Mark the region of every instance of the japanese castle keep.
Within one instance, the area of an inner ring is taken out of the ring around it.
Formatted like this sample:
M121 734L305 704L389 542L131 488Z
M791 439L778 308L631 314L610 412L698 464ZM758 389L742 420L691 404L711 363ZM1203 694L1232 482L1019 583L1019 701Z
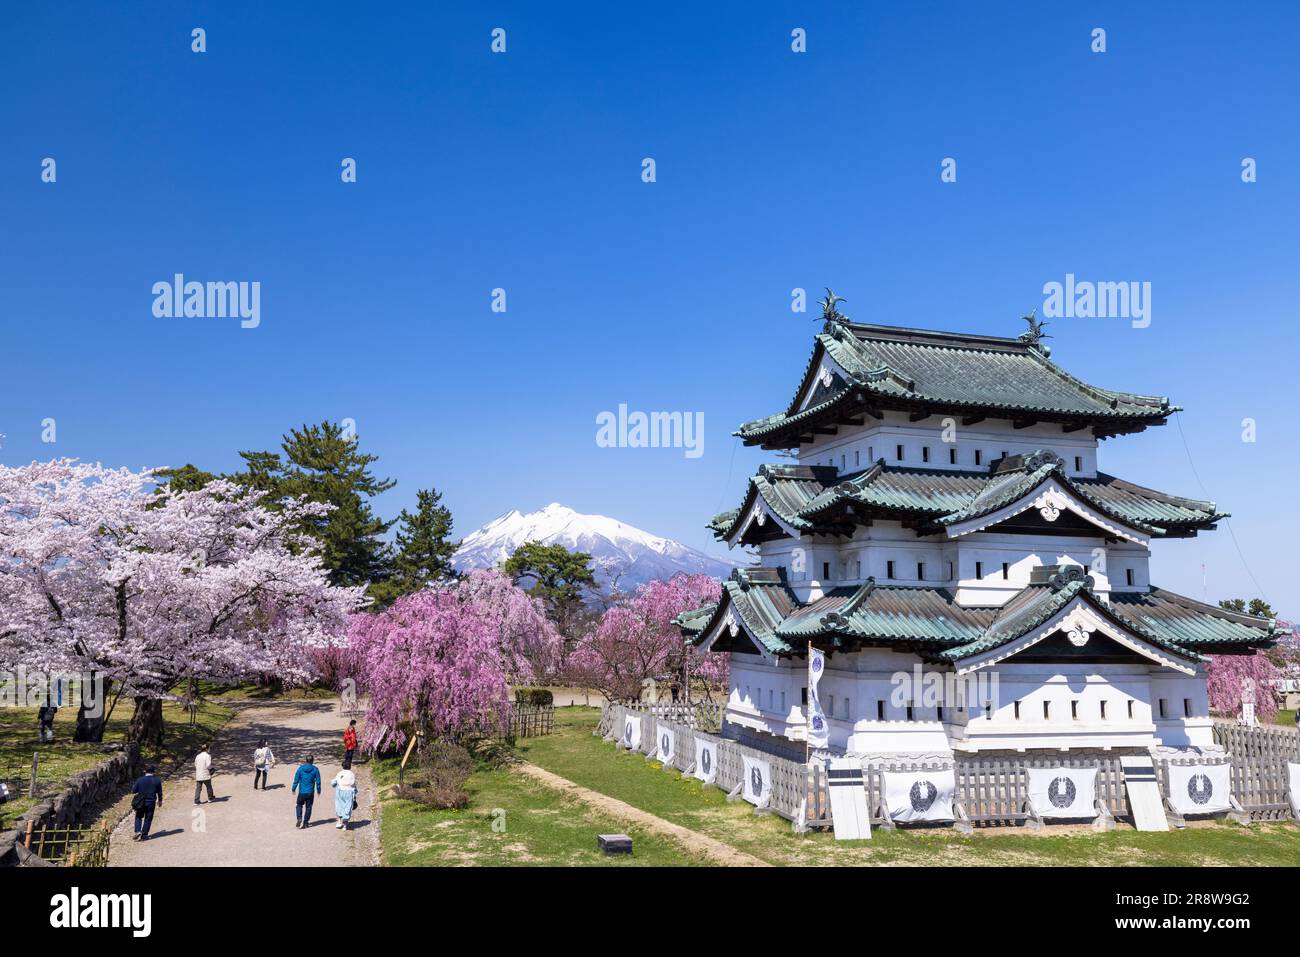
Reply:
M726 734L778 750L806 741L807 651L812 646L828 654L818 693L829 724L829 753L940 758L983 751L1214 748L1206 687L1206 654L1247 653L1273 643L1276 622L1228 611L1158 588L1148 571L1151 539L1194 536L1227 515L1213 504L1142 487L1098 470L1098 440L1162 425L1178 408L1162 397L1111 391L1080 381L1052 362L1039 322L1015 339L851 323L828 291L822 328L795 396L785 411L744 424L737 433L746 444L793 452L795 462L765 465L750 479L740 506L709 523L719 541L756 548L760 564L733 572L717 604L679 616L678 625L698 649L729 653L731 679L725 718ZM920 690L956 686L967 691L962 701Z

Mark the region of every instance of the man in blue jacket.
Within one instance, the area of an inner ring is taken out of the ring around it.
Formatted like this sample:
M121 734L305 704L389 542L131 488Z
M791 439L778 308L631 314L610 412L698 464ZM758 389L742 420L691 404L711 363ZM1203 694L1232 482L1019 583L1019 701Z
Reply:
M133 841L147 840L156 806L161 805L163 794L161 779L156 775L156 768L152 765L147 765L144 774L135 783L133 787L132 806L135 812Z
M291 793L296 792L297 796L295 808L296 828L308 828L315 795L321 793L321 779L320 772L314 764L314 756L309 754L296 770L291 787Z

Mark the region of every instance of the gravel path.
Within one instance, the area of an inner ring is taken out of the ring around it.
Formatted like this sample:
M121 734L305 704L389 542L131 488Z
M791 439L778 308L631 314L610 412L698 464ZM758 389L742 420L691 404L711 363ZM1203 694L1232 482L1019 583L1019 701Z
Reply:
M619 819L632 823L670 838L690 851L700 853L719 865L767 867L773 865L722 842L664 819L604 794L580 786L564 778L534 765L525 763L518 766L518 771L554 789L567 793L588 805Z
M366 764L353 764L358 780L358 807L349 830L336 829L331 780L338 771L342 756L342 733L348 722L333 699L249 704L226 725L212 745L215 801L193 805L193 767L188 763L164 782L164 803L155 814L149 841L133 842L133 814L128 813L112 836L110 866L350 866L375 864L378 860L378 828L370 813L375 806L373 783ZM299 758L311 751L322 776L322 793L316 797L309 829L294 827L294 797L289 788ZM268 790L253 790L252 754L261 738L267 739L279 763L271 770Z

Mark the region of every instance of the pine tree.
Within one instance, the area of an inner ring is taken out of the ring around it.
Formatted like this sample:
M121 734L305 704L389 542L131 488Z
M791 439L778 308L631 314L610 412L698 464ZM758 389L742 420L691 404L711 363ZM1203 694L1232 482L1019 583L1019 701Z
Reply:
M282 454L268 451L240 452L247 469L232 478L239 483L270 492L268 504L287 496L302 496L311 502L326 503L335 507L326 515L305 520L301 529L319 541L322 558L330 574L331 584L343 586L367 585L387 580L393 573L391 546L382 538L394 522L385 522L375 515L367 499L393 488L394 480L376 478L368 468L378 457L360 453L356 434L347 434L341 425L329 421L292 430L282 438Z
M450 539L453 523L451 511L441 503L441 494L435 489L417 491L417 508L414 514L404 509L399 516L399 528L395 538L396 552L392 577L372 588L372 593L380 605L387 605L404 595L418 592L431 583L454 578L456 573L450 561L459 543Z

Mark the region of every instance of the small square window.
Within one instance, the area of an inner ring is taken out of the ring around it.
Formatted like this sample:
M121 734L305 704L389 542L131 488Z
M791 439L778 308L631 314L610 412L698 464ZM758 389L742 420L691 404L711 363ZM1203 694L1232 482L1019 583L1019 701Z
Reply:
M1126 570L1126 582L1128 586L1133 586L1135 583L1134 571L1131 567Z
M861 577L861 561L856 559L854 564L855 568L855 578L860 579Z
M914 708L910 703L906 708L906 720L910 722L914 720Z
M1158 713L1160 718L1162 719L1166 717L1166 703L1164 698L1158 700Z
M840 464L841 470L846 469L847 465L846 456L845 454L841 454L841 466Z
M830 576L830 562L823 562L823 576L822 576L824 580L829 580Z
M904 461L904 447L901 443L896 446L896 457L897 461Z
M1043 701L1043 716L1044 720L1050 720L1050 701Z
M1021 717L1021 702L1017 700L1014 704L1014 718L1018 721Z
M885 720L885 701L877 699L877 720L881 721Z
M869 461L873 462L875 461L874 452L874 447L869 445L868 455Z
M949 462L954 465L957 464L957 451L954 447L949 450Z
M847 720L851 717L851 698L848 696L844 696L842 703L842 708L841 713L843 718Z
M1190 698L1184 698L1184 709L1185 717L1192 717L1192 703Z
M917 562L917 578L920 582L925 580L925 562Z
M1071 700L1071 716L1074 721L1078 719L1078 700Z
M930 449L927 445L922 448L922 461L928 463L930 460Z
M941 722L944 720L943 711L942 706L937 706L936 712L937 720Z
M947 561L947 579L945 580L951 581L953 578L954 569L952 561Z
M895 562L892 560L887 560L887 579L895 579Z
M860 450L855 450L855 467L860 466Z
M982 450L976 449L974 453L974 464L978 465L982 465Z
M1127 703L1127 715L1130 720L1134 717L1134 702L1130 699Z
M1107 719L1107 702L1103 699L1100 703L1100 716L1103 721Z
M977 561L975 564L975 576L977 580L983 580L983 566L981 561Z
M1003 580L1009 580L1009 563L1003 561L1002 566L1002 576Z
M801 690L801 705L806 707L808 704L808 690L807 686L803 686Z
M1076 472L1082 472L1083 469L1082 464L1082 458L1079 456L1074 456L1074 467Z

